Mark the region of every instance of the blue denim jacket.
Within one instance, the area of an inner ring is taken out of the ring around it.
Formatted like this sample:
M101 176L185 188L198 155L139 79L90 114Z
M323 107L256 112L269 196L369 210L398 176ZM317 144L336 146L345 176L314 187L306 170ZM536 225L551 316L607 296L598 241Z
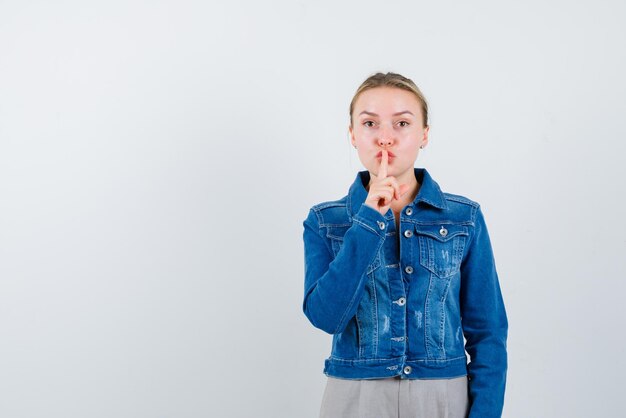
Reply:
M324 373L328 376L351 379L375 379L399 375L402 379L445 378L469 375L470 417L500 417L503 407L507 366L506 344L508 323L487 227L479 204L463 196L443 192L425 169L415 168L415 175L420 187L415 201L403 208L400 217L400 231L396 230L393 210L388 210L385 216L365 204L369 171L359 172L347 195L340 199L313 205L304 221L305 284L303 311L313 326L333 335L331 355L325 361ZM471 360L468 365L465 349Z

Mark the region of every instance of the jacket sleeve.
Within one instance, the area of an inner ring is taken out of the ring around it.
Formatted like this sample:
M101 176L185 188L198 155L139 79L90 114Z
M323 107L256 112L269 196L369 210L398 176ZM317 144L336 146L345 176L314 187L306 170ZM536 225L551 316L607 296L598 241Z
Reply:
M311 323L316 327L330 334L334 334L342 332L356 312L365 288L367 267L374 259L384 242L387 228L387 220L376 210L362 203L358 212L354 215L352 224L343 237L343 243L335 258L326 240L324 228L320 226L321 215L316 208L310 209L308 216L303 223L304 257L304 292L303 311Z
M508 322L495 264L494 257L488 232L481 208L477 206L475 210L473 234L468 243L468 250L461 266L461 286L460 301L463 332L466 339L466 349L471 358L468 366L470 407L469 418L480 418L501 417L503 408L507 368L507 351L506 344L508 329Z

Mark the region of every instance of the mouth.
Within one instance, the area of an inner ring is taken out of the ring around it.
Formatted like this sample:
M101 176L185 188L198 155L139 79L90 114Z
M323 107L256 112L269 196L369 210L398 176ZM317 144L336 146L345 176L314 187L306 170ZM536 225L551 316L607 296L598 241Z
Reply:
M396 155L389 151L387 151L389 159L390 158L394 158L395 156ZM376 158L382 158L382 151L380 151L376 156Z

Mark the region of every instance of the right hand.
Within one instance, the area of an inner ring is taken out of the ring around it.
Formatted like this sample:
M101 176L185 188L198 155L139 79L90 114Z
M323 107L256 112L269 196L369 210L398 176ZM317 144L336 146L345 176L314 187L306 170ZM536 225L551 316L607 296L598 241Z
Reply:
M371 182L369 186L369 192L364 203L369 206L378 211L384 216L389 209L393 200L398 200L408 191L409 186L405 184L400 185L395 177L391 176L387 177L388 167L388 153L386 149L382 149L382 155L381 162L376 180Z

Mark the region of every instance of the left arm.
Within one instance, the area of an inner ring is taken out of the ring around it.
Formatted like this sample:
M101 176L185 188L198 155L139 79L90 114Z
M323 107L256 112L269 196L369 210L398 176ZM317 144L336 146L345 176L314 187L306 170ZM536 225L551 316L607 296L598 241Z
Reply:
M468 365L470 405L469 418L480 418L501 417L503 408L507 368L507 352L506 343L508 331L508 322L495 264L495 260L485 221L480 206L475 209L473 234L469 237L468 250L461 266L461 280L460 301L463 331L466 339L466 349L471 359Z

